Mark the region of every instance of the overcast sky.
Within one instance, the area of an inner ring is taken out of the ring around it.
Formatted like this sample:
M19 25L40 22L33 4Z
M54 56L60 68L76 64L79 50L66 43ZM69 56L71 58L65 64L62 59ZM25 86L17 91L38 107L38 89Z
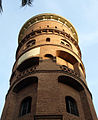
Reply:
M97 115L98 115L98 81L97 77L98 73L98 0L34 0L32 7L27 7L21 8L20 1L22 0L8 0L2 0L3 2L3 7L4 11L0 17L0 115L1 115L5 100L5 97L9 87L9 80L14 62L15 62L15 54L18 44L18 34L20 30L20 29L25 22L33 16L38 14L45 13L55 13L60 15L66 18L73 24L76 29L78 33L79 39L79 43L82 54L82 60L84 64L86 71L86 78L88 85L93 97L93 101L94 105Z

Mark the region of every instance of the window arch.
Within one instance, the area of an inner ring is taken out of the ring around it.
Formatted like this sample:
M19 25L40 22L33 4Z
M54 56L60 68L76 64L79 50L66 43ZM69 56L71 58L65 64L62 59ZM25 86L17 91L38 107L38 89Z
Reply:
M33 40L31 40L26 44L27 48L33 45L35 45L36 41L35 39Z
M23 79L20 80L22 81L20 81L14 86L13 91L14 93L18 93L19 92L23 89L33 84L38 84L38 78L35 76L31 76L33 77L27 77Z
M21 103L19 114L19 116L21 116L26 115L26 114L31 112L31 107L32 97L29 96L29 97L24 98L22 102Z
M68 96L65 97L66 105L66 109L68 113L73 114L77 116L79 116L79 115L76 102L72 97Z
M17 70L21 72L24 71L29 68L32 67L39 65L39 57L32 57L30 58L29 58L25 60L21 63L20 64L17 68Z
M50 59L53 59L53 55L49 54L47 54L44 56Z

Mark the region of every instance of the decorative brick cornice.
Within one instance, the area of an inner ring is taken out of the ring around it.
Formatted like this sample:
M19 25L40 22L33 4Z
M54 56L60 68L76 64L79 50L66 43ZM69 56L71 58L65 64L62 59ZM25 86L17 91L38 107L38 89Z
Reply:
M48 28L44 29L40 29L35 31L33 31L27 35L27 36L23 38L19 44L18 48L17 49L16 56L18 52L22 46L22 45L28 41L30 40L28 39L33 39L35 37L39 35L48 34L46 35L50 34L53 34L58 35L64 37L64 38L69 40L69 41L73 43L78 50L81 57L81 52L77 42L76 43L75 39L70 36L70 34L68 34L64 31L62 31L58 29L52 29L54 28L50 29L52 28Z
M37 67L35 66L27 69L22 72L19 72L16 70L13 76L13 78L12 76L10 80L11 88L15 85L13 84L15 84L21 79L23 79L28 76L31 75L33 75L35 73L62 73L70 77L71 77L77 81L83 85L81 86L85 86L85 87L90 94L92 98L92 96L91 93L88 88L87 86L80 77L75 71L67 67L68 66L59 65L59 66L61 70L37 70Z

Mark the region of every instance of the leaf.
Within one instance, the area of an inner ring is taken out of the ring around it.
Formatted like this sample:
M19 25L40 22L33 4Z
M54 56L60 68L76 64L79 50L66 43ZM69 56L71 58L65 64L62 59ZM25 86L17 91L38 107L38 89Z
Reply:
M2 0L0 0L0 14L3 10L2 5Z
M31 6L32 5L32 1L34 0L22 0L22 6L28 5Z

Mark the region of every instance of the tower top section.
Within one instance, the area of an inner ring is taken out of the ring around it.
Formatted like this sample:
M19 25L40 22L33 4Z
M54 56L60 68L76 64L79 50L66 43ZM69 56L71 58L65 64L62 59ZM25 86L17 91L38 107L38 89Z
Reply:
M21 29L19 35L18 39L18 43L19 43L23 40L24 36L24 34L28 28L32 26L34 24L38 23L38 22L47 20L52 21L56 21L60 23L68 28L71 34L69 35L72 35L70 36L74 38L77 43L78 41L78 36L76 31L74 27L71 23L72 22L70 22L65 18L61 16L55 14L49 13L43 13L45 14L40 14L33 17L26 22Z

